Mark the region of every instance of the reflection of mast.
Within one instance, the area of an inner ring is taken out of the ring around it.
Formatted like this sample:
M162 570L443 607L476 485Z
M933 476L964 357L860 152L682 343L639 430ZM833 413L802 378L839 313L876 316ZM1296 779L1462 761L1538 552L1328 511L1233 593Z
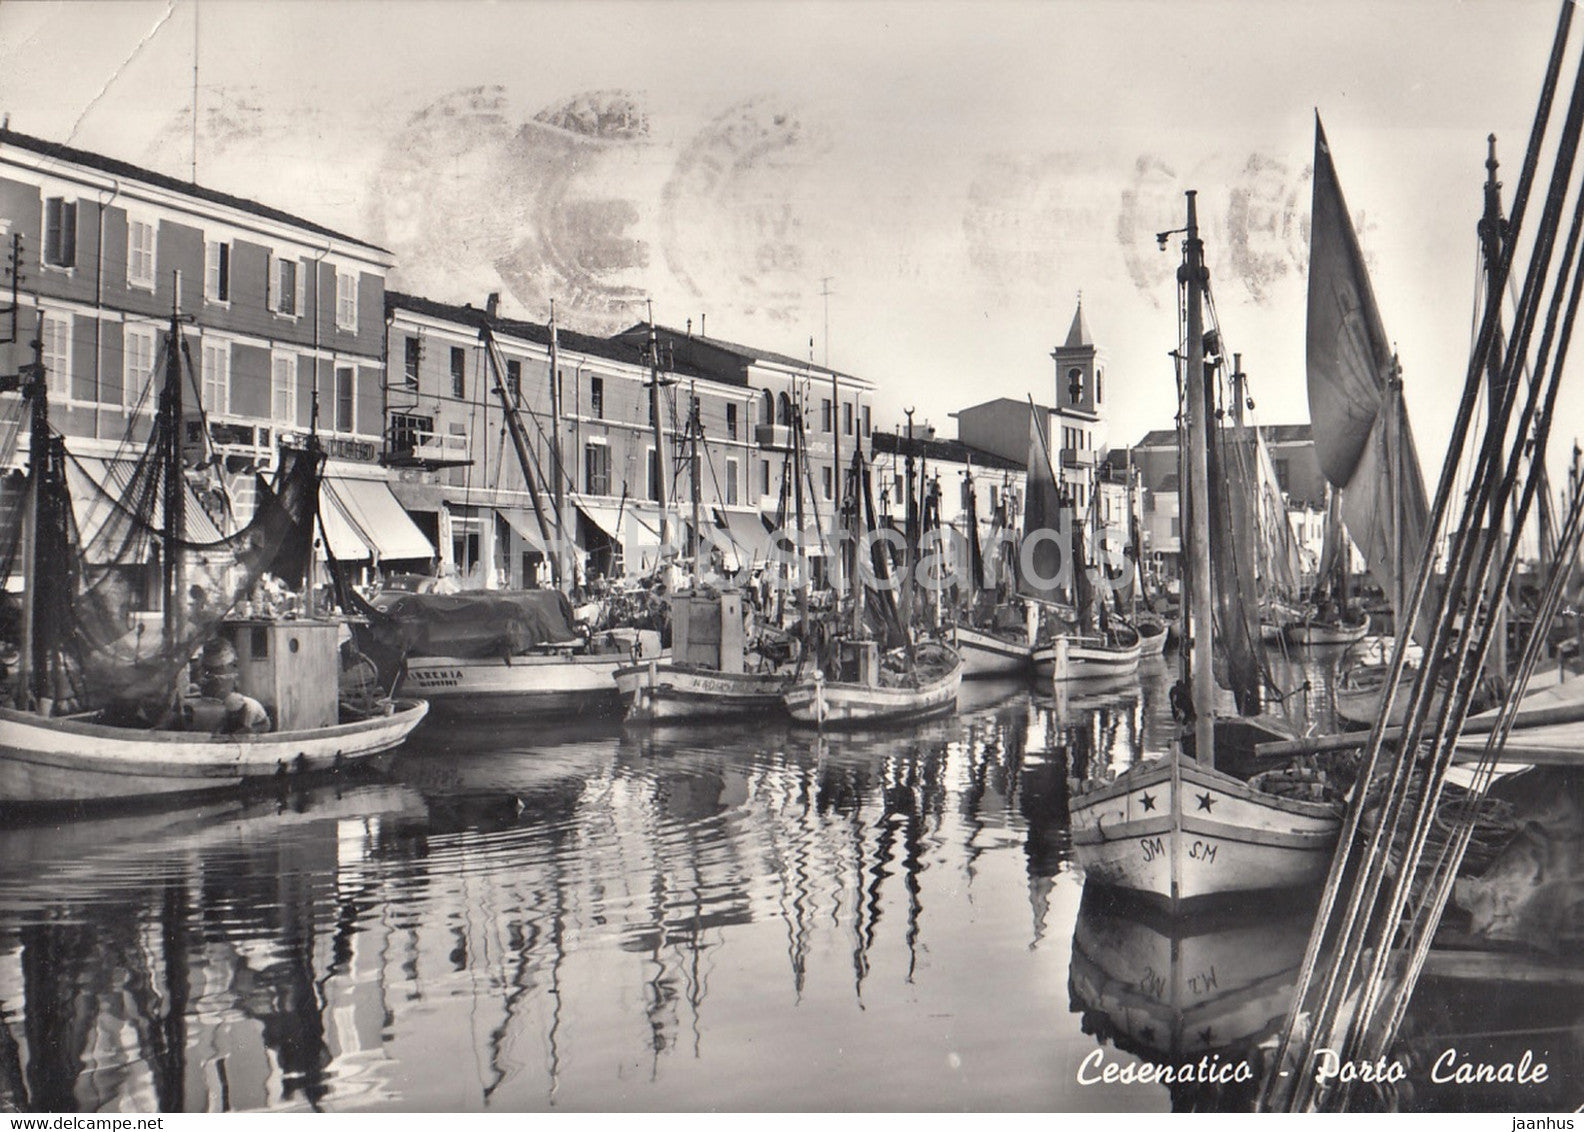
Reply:
M188 910L185 878L179 877L166 880L164 888L161 913L165 976L164 1013L158 1024L155 1048L159 1056L152 1063L155 1090L161 1112L185 1112L185 1083L187 1036L186 1017L190 988L185 928Z

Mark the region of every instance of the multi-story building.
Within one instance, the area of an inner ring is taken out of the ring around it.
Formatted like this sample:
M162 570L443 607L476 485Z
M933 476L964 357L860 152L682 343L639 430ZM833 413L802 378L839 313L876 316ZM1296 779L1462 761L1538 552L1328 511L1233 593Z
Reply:
M216 509L217 493L205 492L188 514L223 530L250 517L253 473L273 466L278 443L315 431L330 455L323 506L332 552L349 559L428 558L433 553L389 494L378 460L382 427L384 282L392 257L379 247L276 209L84 151L0 129L0 255L16 257L17 333L2 367L13 374L29 357L33 338L41 341L53 424L66 436L69 452L108 490L118 480L110 462L129 458L151 429L161 375L155 372L174 313L193 364L184 442L212 441L211 473L229 495L230 508ZM80 504L79 526L93 525Z
M810 414L809 376L787 377L785 358L644 324L609 339L556 329L559 419L551 397L551 330L547 324L500 317L496 311L391 293L388 297L386 463L392 468L394 491L441 551L442 566L486 584L531 585L542 576L540 563L548 560L533 495L553 524L556 479L560 479L563 532L584 575L645 571L657 563L664 542L681 553L689 548L695 487L703 535L737 564L767 558L772 547L764 516L773 515L789 466L792 405L804 407L811 469L804 486L811 507L833 499L835 439L824 434L825 418ZM837 374L848 395L833 423L857 436L868 422L868 383ZM526 437L527 472L507 428L503 390ZM659 429L653 412L655 375L659 375Z

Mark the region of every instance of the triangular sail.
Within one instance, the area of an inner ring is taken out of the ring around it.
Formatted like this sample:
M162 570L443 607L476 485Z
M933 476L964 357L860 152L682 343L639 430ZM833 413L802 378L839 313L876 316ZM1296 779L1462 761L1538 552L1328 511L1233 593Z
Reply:
M1349 533L1384 593L1396 597L1400 578L1414 576L1425 548L1428 522L1428 502L1390 346L1319 118L1316 127L1307 322L1307 375L1314 443L1321 467L1332 486L1343 489L1343 516ZM1428 627L1421 619L1414 636L1428 641Z
M1020 595L1037 601L1056 602L1067 563L1066 547L1057 538L1062 528L1063 499L1053 472L1045 439L1039 425L1038 415L1031 404L1029 452L1024 504L1023 543L1027 560L1018 561L1017 588Z

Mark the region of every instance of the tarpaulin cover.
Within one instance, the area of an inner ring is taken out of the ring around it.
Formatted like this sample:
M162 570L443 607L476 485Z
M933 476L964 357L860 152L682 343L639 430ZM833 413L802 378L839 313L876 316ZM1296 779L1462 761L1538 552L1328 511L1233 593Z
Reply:
M578 639L571 626L573 612L565 595L555 590L435 594L386 593L374 605L394 622L402 644L410 655L480 658L520 654L542 645L564 643Z

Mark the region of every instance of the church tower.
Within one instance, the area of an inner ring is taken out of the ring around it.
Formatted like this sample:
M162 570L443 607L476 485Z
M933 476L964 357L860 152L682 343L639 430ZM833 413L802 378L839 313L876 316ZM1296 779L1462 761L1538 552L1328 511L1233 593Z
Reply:
M1059 466L1058 476L1073 487L1075 495L1085 494L1097 464L1103 459L1108 446L1105 405L1107 361L1104 352L1097 349L1085 317L1081 294L1065 341L1050 354L1055 364L1055 415L1052 424L1052 454Z

